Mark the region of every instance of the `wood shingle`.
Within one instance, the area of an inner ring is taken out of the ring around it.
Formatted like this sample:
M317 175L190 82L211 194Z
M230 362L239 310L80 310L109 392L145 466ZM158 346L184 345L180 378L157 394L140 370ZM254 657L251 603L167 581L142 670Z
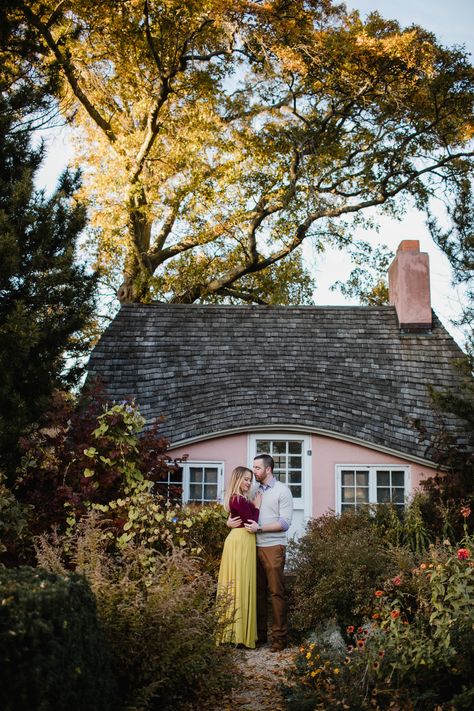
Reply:
M89 363L89 379L98 378L111 399L118 401L133 395L148 423L163 415L166 419L161 431L174 443L215 436L224 432L250 431L260 427L279 427L331 433L417 457L426 458L425 446L409 423L410 418L420 419L430 430L437 423L430 403L429 386L459 390L461 378L455 364L464 355L434 314L432 330L422 333L403 334L399 328L394 307L293 306L289 307L181 305L155 303L124 305L95 348Z

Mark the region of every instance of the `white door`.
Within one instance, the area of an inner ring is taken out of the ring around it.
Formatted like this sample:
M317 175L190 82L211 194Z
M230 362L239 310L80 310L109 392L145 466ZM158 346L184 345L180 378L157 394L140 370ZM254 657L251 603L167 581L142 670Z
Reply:
M275 464L274 473L275 477L287 485L290 489L293 495L294 510L292 523L288 533L288 538L299 537L304 531L305 526L312 513L312 500L311 463L310 436L293 434L259 433L250 435L249 448L249 466L251 467L254 457L260 453L268 453L273 457Z

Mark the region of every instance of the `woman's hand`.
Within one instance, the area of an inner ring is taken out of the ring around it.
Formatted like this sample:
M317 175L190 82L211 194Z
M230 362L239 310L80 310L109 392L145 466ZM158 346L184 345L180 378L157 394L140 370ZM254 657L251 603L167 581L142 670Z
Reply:
M256 508L260 508L262 501L262 494L261 492L257 492L254 498L253 503Z

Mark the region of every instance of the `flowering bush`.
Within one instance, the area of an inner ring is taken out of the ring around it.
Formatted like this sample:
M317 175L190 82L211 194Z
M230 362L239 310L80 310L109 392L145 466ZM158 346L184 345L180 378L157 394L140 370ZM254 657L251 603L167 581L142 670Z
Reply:
M362 703L361 687L356 688L351 677L351 669L347 663L347 658L342 657L338 651L321 646L311 642L300 647L293 664L288 674L288 683L284 688L284 694L287 705L288 711L313 711L317 709L323 709L329 711L333 709L352 709L363 708L358 704Z
M401 705L410 702L418 709L449 708L470 708L474 699L472 684L474 669L474 567L470 560L473 548L471 540L464 548L445 547L431 550L429 558L412 571L411 579L406 582L398 577L387 582L383 590L376 590L374 596L375 605L370 626L367 630L354 632L352 645L354 666L366 680L366 688L376 693L379 708L388 708L396 697Z
M474 539L467 535L467 525L464 539L454 547L447 540L442 546L433 546L417 566L389 578L381 585L372 590L372 609L369 619L361 625L348 625L345 631L350 643L343 654L337 651L332 654L329 665L321 664L323 670L314 676L314 650L303 647L289 681L289 699L304 699L307 705L289 707L295 709L330 709L341 708L364 709L416 709L420 711L471 709L474 704L474 581ZM334 668L340 669L334 676Z

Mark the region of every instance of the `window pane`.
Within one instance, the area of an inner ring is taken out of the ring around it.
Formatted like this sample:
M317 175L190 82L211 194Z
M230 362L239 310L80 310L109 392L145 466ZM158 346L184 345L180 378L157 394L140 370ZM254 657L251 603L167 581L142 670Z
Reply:
M405 493L403 488L394 488L392 491L392 499L393 503L399 504L403 504L405 499Z
M369 493L368 488L362 488L358 487L356 490L356 499L358 503L368 503L369 501Z
M281 470L286 469L286 457L283 455L275 455L274 458L275 469L277 469Z
M278 480L284 482L282 483L286 483L286 475L284 471L278 470L275 469L273 473L275 478Z
M390 472L388 471L379 470L378 472L377 470L377 486L390 486Z
M348 502L354 502L355 498L354 495L355 493L353 488L343 488L342 491L342 501L347 503Z
M216 500L217 498L217 484L206 484L204 487L204 500Z
M208 483L217 483L217 475L218 473L216 468L206 468L205 471L205 481Z
M202 482L203 480L203 472L202 468L192 467L190 467L190 482Z
M190 484L190 499L194 501L201 501L202 499L202 488L200 484Z
M270 451L271 446L269 441L265 440L257 440L256 442L256 446L257 454L269 453Z
M302 491L301 486L290 486L291 491L293 495L293 497L297 498L301 498L302 496Z
M369 475L369 471L357 471L356 474L356 484L359 486L368 486Z
M288 450L290 454L301 454L302 450L302 442L300 441L289 441L288 444Z
M289 459L289 467L292 468L301 468L301 456L290 456Z
M343 470L341 473L342 486L346 486L353 485L354 483L354 472L350 470Z
M390 502L390 488L385 488L379 487L377 490L377 503L386 503Z
M349 512L354 511L354 506L350 504L342 504L341 507L341 512L343 513L349 511Z
M302 476L301 471L297 471L299 472L289 472L288 475L288 483L291 484L297 484L301 483L302 479Z
M286 452L286 441L273 441L273 454L285 454Z
M405 478L405 473L402 471L392 471L392 486L402 487L404 486Z

